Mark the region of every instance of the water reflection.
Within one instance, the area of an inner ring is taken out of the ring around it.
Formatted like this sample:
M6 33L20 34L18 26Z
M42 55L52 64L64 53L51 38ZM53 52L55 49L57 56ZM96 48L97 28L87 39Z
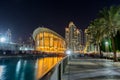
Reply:
M38 58L34 59L28 58L23 59L19 58L20 59L16 58L2 59L0 59L0 80L36 80L40 78L55 65L57 65L55 64L63 58L58 57L60 58L54 57L55 58L51 57L47 57L49 58L40 58L36 59Z
M0 66L0 80L4 79L3 74L4 76L4 72L5 66L1 65L3 66Z
M60 58L55 57L57 58L47 58L39 59L36 64L37 64L37 76L36 74L37 77L35 78L39 79L47 72L54 66L55 66L57 62L61 60L63 58L58 57Z

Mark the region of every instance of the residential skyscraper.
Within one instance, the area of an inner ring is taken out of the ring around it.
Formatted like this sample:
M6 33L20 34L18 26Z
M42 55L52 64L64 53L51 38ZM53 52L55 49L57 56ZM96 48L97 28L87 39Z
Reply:
M67 48L68 49L72 49L74 51L79 51L83 48L81 48L82 42L82 30L78 29L73 22L70 22L68 27L66 28L65 29L65 37Z

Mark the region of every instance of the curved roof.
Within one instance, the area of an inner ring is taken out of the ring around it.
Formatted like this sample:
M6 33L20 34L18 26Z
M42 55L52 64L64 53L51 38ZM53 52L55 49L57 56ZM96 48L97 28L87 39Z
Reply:
M42 32L46 32L51 33L63 39L64 40L65 40L62 36L52 30L49 29L44 27L39 27L33 31L33 39L35 40L36 35Z

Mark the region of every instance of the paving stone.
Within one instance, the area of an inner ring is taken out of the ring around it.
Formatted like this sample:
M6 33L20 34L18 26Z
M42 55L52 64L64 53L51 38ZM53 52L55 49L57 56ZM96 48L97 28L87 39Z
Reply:
M65 73L62 78L62 80L120 80L120 62L113 62L112 60L92 58L80 58L78 59L73 59L69 61L69 63L66 68Z

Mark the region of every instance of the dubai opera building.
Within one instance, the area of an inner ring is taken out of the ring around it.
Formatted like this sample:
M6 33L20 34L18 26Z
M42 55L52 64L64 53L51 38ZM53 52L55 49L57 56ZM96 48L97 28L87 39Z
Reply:
M65 49L66 49L65 40L64 38L52 30L49 29L44 27L38 27L38 28L34 30L33 34L33 38L35 42L35 50L38 51L52 53L64 53Z

